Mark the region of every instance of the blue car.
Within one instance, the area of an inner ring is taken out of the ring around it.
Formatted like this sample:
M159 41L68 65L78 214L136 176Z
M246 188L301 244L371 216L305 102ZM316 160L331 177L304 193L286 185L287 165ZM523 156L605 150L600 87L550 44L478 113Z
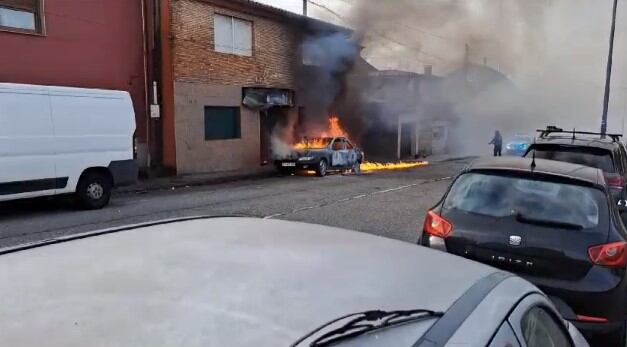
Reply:
M528 135L515 135L513 139L507 143L505 147L505 151L506 155L519 156L523 156L526 152L526 151L533 141L533 137Z

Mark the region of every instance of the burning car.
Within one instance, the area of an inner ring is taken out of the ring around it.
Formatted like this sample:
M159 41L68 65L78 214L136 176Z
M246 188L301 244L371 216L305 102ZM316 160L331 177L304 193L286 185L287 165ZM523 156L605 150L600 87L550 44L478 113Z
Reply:
M363 152L359 149L345 137L340 136L338 137L309 137L305 138L299 143L295 145L292 153L289 157L278 160L275 163L280 172L287 173L292 173L298 170L315 171L318 176L323 177L330 171L342 171L349 170L355 173L360 172L360 166L363 160L364 156Z

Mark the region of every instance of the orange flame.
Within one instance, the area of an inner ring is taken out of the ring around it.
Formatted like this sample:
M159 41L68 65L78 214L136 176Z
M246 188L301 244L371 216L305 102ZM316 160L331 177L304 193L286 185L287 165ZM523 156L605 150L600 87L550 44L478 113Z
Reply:
M347 132L341 127L339 118L336 116L331 116L328 121L328 129L318 134L317 137L306 138L302 141L294 145L294 149L312 149L325 148L328 143L324 138L343 137L349 138ZM430 163L423 161L421 162L393 162L389 163L367 162L363 162L360 167L361 171L366 172L389 170L399 170L408 169L425 166Z
M324 148L328 144L323 138L328 137L348 137L347 132L341 127L340 123L339 118L335 116L331 116L328 121L328 129L322 132L315 137L310 138L306 138L302 141L294 145L294 149L309 149Z
M348 137L347 133L346 132L341 126L339 121L339 117L333 116L329 118L328 132L323 133L322 137Z
M329 143L322 138L307 138L302 141L294 145L295 150L296 149L314 149L325 148L327 145Z
M388 163L366 162L362 163L360 167L362 172L367 172L387 170L398 170L414 168L428 165L429 163L425 161L419 162L406 162Z

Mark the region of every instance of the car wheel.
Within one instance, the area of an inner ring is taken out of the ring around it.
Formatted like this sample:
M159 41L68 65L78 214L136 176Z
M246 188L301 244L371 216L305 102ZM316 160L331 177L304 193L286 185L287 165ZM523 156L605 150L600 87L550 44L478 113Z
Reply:
M352 173L356 174L360 174L361 173L361 169L360 168L361 164L359 162L355 162L353 165L352 170L351 168Z
M76 197L81 208L88 209L98 209L102 208L108 204L111 196L112 184L110 177L103 173L95 171L91 171L84 174L79 181L76 192Z
M321 159L317 166L316 171L317 176L322 177L324 177L327 173L327 163L326 159Z

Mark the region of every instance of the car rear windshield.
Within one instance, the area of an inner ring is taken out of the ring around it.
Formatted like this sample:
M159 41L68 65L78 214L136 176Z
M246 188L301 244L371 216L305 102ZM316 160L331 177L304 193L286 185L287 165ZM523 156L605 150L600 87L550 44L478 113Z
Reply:
M536 158L549 159L583 165L597 168L607 173L614 173L616 172L610 151L604 149L587 147L544 145L535 145L530 148L535 150ZM526 156L528 157L532 155L532 151L529 151Z
M583 229L595 228L599 223L600 219L607 215L607 204L604 193L600 190L590 187L558 182L480 173L467 173L457 179L446 198L444 208L448 210L455 210L498 218L513 216L524 216L527 220L541 221L579 226Z

